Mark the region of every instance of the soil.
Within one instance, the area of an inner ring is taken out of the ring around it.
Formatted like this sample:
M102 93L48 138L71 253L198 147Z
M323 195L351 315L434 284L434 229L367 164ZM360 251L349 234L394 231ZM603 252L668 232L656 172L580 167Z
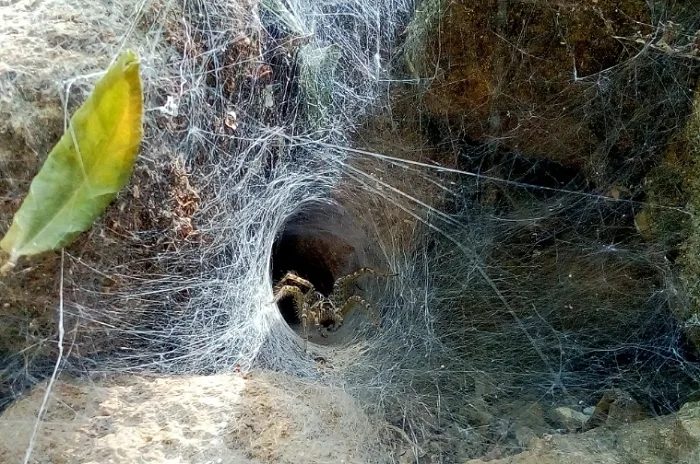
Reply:
M393 449L382 445L386 433L396 428L368 416L353 398L340 388L320 385L277 373L253 371L207 376L155 376L121 375L92 380L62 379L57 381L50 395L28 462L32 464L99 464L138 463L317 464L398 462L404 464L431 463L429 443L426 449L411 447L409 438L401 434L403 445ZM504 458L498 444L492 447L487 458L465 461L470 464L617 464L634 459L650 464L692 464L700 457L700 403L688 403L678 413L663 417L600 427L584 433L546 435L528 440L522 453ZM47 385L43 383L4 412L0 419L0 463L23 463ZM515 433L522 437L542 423L542 415L533 410L532 418Z
M39 430L29 463L79 464L144 463L216 463L239 464L271 463L288 464L383 462L381 455L372 454L382 450L379 440L380 425L369 418L351 397L340 389L316 385L280 374L260 372L249 372L224 375L175 377L135 376L126 375L92 381L60 380L55 385ZM29 443L46 387L45 382L24 398L12 405L0 418L0 463L21 463Z
M700 436L700 403L689 403L676 414L665 417L640 421L614 430L603 428L580 434L552 435L539 439L532 443L529 450L517 455L500 458L495 454L491 460L480 459L470 460L465 464L482 464L486 462L493 464L615 464L637 462L648 464L693 464L699 462L700 454L697 443Z

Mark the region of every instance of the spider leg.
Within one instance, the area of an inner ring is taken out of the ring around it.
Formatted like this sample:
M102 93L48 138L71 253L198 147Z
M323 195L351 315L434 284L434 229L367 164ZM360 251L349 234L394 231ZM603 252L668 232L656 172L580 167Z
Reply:
M329 336L324 332L324 328L322 324L325 317L323 305L323 301L318 301L311 307L311 311L313 315L315 324L319 333L321 337L326 338Z
M304 334L304 352L307 353L308 339L309 338L308 331L308 315L309 309L308 305L304 300L303 307L300 317L302 323Z
M364 267L348 275L341 277L335 281L334 286L334 293L340 288L344 297L347 293L348 285L353 282L367 275L372 275L378 277L391 277L399 274L389 272L377 271L373 269L368 267Z
M307 288L306 292L313 290L313 284L308 280L298 276L294 271L289 271L278 281L277 286L293 284L297 284Z
M304 351L307 352L308 336L308 316L310 311L309 306L306 300L306 295L299 287L292 285L283 285L278 288L274 296L272 303L274 303L287 296L292 296L294 299L294 304L296 313L302 325L304 336Z
M342 323L342 317L350 311L355 305L360 305L365 313L372 321L375 326L379 326L379 319L377 314L366 300L357 295L354 295L347 299L347 300L338 313L338 315Z
M302 305L305 298L305 294L302 290L297 287L293 285L283 285L275 290L274 297L270 304L278 302L281 299L285 297L290 296L294 297L297 312L299 311Z

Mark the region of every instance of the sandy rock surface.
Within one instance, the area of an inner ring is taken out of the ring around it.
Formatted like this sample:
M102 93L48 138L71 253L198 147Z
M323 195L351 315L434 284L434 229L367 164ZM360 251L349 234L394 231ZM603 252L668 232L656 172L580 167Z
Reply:
M517 455L487 461L479 459L468 461L468 464L481 464L487 462L491 464L626 464L630 463L651 464L700 464L700 403L687 403L678 413L654 419L648 419L625 425L615 429L605 426L580 434L551 435L537 440L532 443L529 450Z
M370 419L350 396L341 390L315 385L281 374L254 372L248 375L236 374L204 376L162 377L119 376L97 381L62 380L57 382L50 397L46 413L37 434L29 463L78 464L156 463L217 463L240 464L269 463L371 463L390 462L391 451L381 446L380 435L385 425ZM676 414L615 427L602 426L588 432L546 436L532 440L527 451L514 456L500 457L494 451L484 460L470 460L467 464L617 464L633 462L648 464L700 463L700 403L688 403ZM23 463L45 391L42 385L0 415L0 463ZM410 452L394 454L399 462L415 462L416 455ZM434 462L423 454L418 462Z
M298 464L380 462L369 452L378 446L378 429L345 392L311 384L279 374L255 372L245 376L241 374L179 377L153 377L123 376L92 382L65 380L57 382L50 397L47 410L38 432L30 463L76 464L151 463L248 464L261 462ZM22 463L45 391L44 384L0 415L0 463Z

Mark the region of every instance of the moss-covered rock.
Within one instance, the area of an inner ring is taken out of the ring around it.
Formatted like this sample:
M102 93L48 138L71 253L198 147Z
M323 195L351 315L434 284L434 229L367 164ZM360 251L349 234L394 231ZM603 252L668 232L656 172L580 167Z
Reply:
M694 110L685 131L685 152L686 165L681 179L688 195L688 209L691 215L689 220L690 226L688 239L683 243L679 260L681 267L681 280L684 292L688 296L674 306L677 317L682 321L691 340L699 350L700 348L700 93L697 94L694 104Z
M631 463L660 464L694 464L700 461L700 403L695 402L684 405L678 413L656 419L643 420L612 430L606 427L598 428L582 434L553 435L537 440L530 450L520 454L501 459L487 461L491 464L606 464ZM470 464L480 464L486 462L479 459L466 462Z

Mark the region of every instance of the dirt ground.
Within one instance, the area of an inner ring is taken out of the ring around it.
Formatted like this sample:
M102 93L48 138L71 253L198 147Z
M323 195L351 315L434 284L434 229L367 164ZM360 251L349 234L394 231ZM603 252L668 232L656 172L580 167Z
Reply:
M368 417L355 400L340 388L322 386L282 374L256 371L252 372L205 376L152 376L122 375L88 381L69 379L58 380L53 388L28 461L24 460L45 393L45 383L9 408L0 418L0 463L102 464L133 463L252 464L259 463L300 464L373 463L424 464L437 462L419 450L415 455L399 435L395 449L383 444L388 432L397 432L394 427ZM547 435L531 442L526 451L514 456L491 455L464 464L613 464L635 462L650 464L682 463L687 464L700 462L700 403L689 403L676 414L614 427L602 426L584 433Z
M295 464L380 462L376 452L380 450L378 425L365 415L352 398L341 390L311 384L281 374L254 372L212 376L160 377L121 376L89 382L61 380L55 384L29 463L77 464L144 463L210 463L249 464L262 462ZM6 410L0 421L0 463L21 463L25 455L45 391L44 384Z
M687 403L677 414L637 422L614 429L602 427L580 434L549 435L535 441L527 451L514 456L505 457L487 461L493 464L625 464L632 463L655 464L694 464L700 462L700 450L698 446L700 435L700 403ZM486 460L474 459L465 464L484 464Z

